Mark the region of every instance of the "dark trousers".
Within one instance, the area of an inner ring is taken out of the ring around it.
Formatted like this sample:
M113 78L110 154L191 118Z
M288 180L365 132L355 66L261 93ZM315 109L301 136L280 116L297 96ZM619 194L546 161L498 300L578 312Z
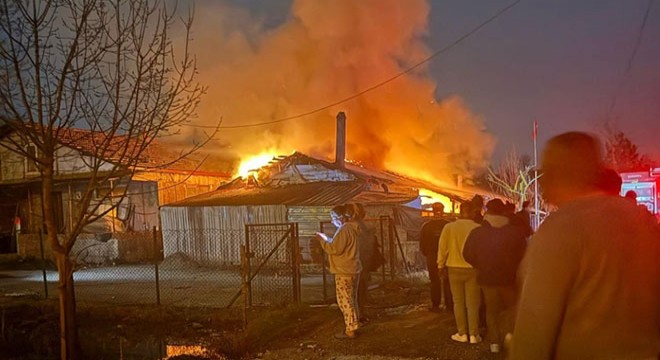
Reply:
M486 313L488 332L488 338L491 343L503 344L504 336L513 331L513 310L515 303L515 289L511 286L501 286L497 287L483 286L482 288L486 304Z
M437 265L437 259L434 257L427 257L426 259L428 274L429 272L430 285L431 299L432 307L439 307L442 302L443 290L444 287L444 297L445 301L444 304L447 309L453 309L453 301L449 281L445 278L441 279Z
M370 272L363 270L360 274L358 288L358 293L357 297L358 303L358 313L360 319L366 318L365 308L369 300L368 295L368 289L371 276Z

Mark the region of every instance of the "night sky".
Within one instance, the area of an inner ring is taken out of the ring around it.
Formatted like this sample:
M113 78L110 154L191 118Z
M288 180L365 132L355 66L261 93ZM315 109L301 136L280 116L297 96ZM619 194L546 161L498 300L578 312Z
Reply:
M626 74L627 65L633 51L648 4L647 0L569 0L547 1L524 1L455 49L431 64L431 71L439 84L438 97L450 93L460 94L474 111L484 116L488 128L499 140L495 156L516 143L521 152L531 153L531 122L537 118L540 125L539 139L541 143L557 133L572 130L599 131L606 119L611 118L641 149L660 160L660 3L653 4L630 72ZM505 1L474 0L470 1L445 0L432 2L429 44L434 48L458 36L509 2ZM613 111L609 111L612 101L617 97Z
M521 154L532 154L532 121L538 119L540 147L552 135L571 130L601 131L607 119L613 120L616 127L624 131L644 152L660 160L660 4L653 4L630 71L626 72L649 2L645 0L557 0L553 1L530 0L523 1L456 47L434 59L428 65L429 76L437 83L437 98L454 95L461 96L472 111L483 118L488 129L498 140L493 157L496 161L515 144ZM427 44L431 52L441 49L514 1L492 0L431 0ZM266 26L275 28L288 18L291 0L232 0L231 5L248 9L254 18L261 19Z

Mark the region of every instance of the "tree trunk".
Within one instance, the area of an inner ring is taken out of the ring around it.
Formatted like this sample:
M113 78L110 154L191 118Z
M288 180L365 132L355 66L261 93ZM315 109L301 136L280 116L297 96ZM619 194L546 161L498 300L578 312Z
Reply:
M52 194L54 189L53 179L54 175L52 157L42 163L44 163L42 170L42 200L44 224L47 232L47 240L51 247L57 265L59 277L58 290L60 314L60 356L61 360L75 360L79 358L79 346L76 317L76 311L75 296L73 276L73 264L69 257L69 248L66 244L75 239L65 239L63 244L58 240L57 231L58 231L55 220L55 213L63 210L55 208Z
M75 293L72 269L73 265L68 256L60 253L55 253L59 276L58 293L59 297L60 319L60 360L73 360L78 359L79 349L76 315Z

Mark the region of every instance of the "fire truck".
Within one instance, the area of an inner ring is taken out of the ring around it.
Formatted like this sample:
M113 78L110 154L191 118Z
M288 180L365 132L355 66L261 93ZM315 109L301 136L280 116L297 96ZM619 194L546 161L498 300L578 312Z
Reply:
M637 195L637 203L648 208L649 211L657 217L659 216L658 199L660 196L660 167L657 167L645 172L635 172L621 173L620 175L622 179L621 196L623 196L630 190L634 191Z

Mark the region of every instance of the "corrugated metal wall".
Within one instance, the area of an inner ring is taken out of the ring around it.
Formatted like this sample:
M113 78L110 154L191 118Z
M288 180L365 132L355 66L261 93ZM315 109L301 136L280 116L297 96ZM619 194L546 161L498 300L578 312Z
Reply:
M162 207L160 211L163 234L164 257L180 252L201 263L212 264L240 264L240 247L245 241L245 224L258 224L281 223L287 222L287 208L283 205L265 205L263 206L228 206L206 207Z
M320 222L326 222L330 220L330 214L331 206L292 206L288 208L288 216L289 222L298 223L299 236L301 252L303 261L312 261L310 243L315 236L316 232L320 230Z
M240 264L240 247L245 241L244 224L298 223L300 245L303 261L312 261L313 257L310 244L319 228L319 224L330 220L330 206L300 206L265 205L261 206L228 206L206 207L162 207L160 211L163 234L164 257L180 252L201 263L236 265ZM406 231L398 225L396 229L408 262L414 264L418 251L418 243L407 240ZM377 219L381 216L392 216L392 206L366 206L367 218ZM388 240L383 250L390 251ZM398 248L392 248L393 253L398 252Z

